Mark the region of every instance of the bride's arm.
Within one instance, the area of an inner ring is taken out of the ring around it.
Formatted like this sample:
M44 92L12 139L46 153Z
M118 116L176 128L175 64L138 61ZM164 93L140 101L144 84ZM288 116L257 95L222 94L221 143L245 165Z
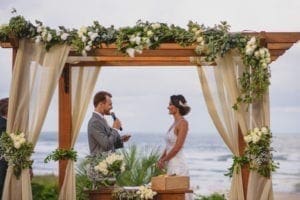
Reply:
M178 131L177 138L176 142L174 146L168 154L167 154L161 159L163 163L164 162L169 161L171 159L180 151L184 144L188 130L188 122L184 120L178 125Z

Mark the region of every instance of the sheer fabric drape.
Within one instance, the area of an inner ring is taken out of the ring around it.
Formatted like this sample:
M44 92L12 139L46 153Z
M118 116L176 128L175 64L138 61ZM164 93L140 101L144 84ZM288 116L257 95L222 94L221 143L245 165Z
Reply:
M255 126L269 125L269 103L268 94L266 94L262 101L255 103L249 107L248 112L245 105L240 105L239 110L235 111L232 107L240 93L238 82L239 77L241 76L245 67L240 57L235 52L231 52L222 57L218 57L216 60L217 66L212 67L206 66L198 67L198 74L200 79L203 92L208 111L220 135L228 147L235 156L239 156L238 137L238 126L241 130L243 135L246 135L247 131L248 130ZM254 172L250 172L247 196L247 200L254 200L258 199L262 200L271 199L273 198L271 179L267 180ZM241 173L234 173L233 174L229 198L233 200L242 200L244 199Z
M88 105L92 96L92 93L94 89L100 69L100 67L72 67L71 72L71 85L72 107L71 105L72 111L72 131L71 148L74 148L75 143L79 134L80 129L87 110ZM76 182L74 162L69 160L67 164L64 182L60 191L59 200L71 200L76 199Z
M35 145L37 141L53 94L56 87L62 70L67 58L70 48L66 45L57 45L53 47L47 52L42 44L38 44L26 39L24 39L19 41L19 48L16 57L10 90L7 127L7 131L10 132L20 131L25 133L25 136L28 142L32 142ZM19 181L13 174L13 169L10 165L7 172L3 196L3 199L16 200L32 200L31 183L28 169L23 170Z

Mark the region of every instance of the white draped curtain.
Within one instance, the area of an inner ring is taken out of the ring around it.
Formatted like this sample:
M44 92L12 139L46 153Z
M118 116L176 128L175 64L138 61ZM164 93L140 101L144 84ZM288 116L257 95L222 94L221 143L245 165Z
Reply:
M84 118L86 113L87 108L93 92L97 79L99 73L101 68L99 67L72 67L71 72L71 85L72 91L71 89L72 104L71 108L72 112L72 121L71 144L70 148L74 148L75 143L79 134L80 129ZM68 160L68 161L65 173L64 181L62 187L60 191L59 200L72 200L76 199L76 182L74 162L72 160Z
M239 126L244 136L248 132L246 131L257 126L262 126L269 125L269 101L267 93L261 101L251 104L247 112L246 105L240 105L238 111L235 111L232 107L240 93L240 90L238 80L242 74L245 67L239 55L235 52L231 52L222 57L218 57L216 60L217 66L212 67L204 66L198 67L198 73L208 111L220 135L228 147L235 156L239 156L238 131ZM272 183L271 179L267 179L254 172L250 172L247 193L247 200L269 200L273 199ZM244 200L244 194L241 173L236 173L236 168L233 174L231 187L229 197L232 200Z
M7 131L8 133L19 131L24 132L27 141L32 143L35 146L39 136L50 102L58 82L61 73L69 53L70 47L66 45L57 45L46 51L44 45L35 43L30 40L23 39L20 40L15 62L10 90L7 127ZM1 199L14 200L32 200L30 175L29 174L29 169L23 170L18 181L13 174L13 169L10 165L7 171L3 195Z

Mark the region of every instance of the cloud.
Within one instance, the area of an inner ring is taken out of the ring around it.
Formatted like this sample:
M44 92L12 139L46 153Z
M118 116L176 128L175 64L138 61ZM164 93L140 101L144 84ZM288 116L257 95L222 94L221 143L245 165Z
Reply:
M296 113L300 114L300 106L288 106L286 107L273 107L271 108L271 112L272 112L279 113L277 112L283 113L281 112L288 113ZM299 119L300 121L300 118Z
M229 0L225 1L211 0L204 3L198 0L177 1L173 0L153 0L149 1L131 0L112 0L108 1L90 0L83 1L67 0L54 0L50 1L32 0L23 1L19 0L1 0L0 9L0 23L7 23L11 16L10 12L12 7L16 8L20 14L33 21L37 19L54 28L60 25L77 28L83 25L90 25L93 20L97 20L106 27L113 24L117 27L134 25L138 19L171 23L185 27L189 19L208 26L212 26L222 20L227 20L232 27L231 31L241 31L245 30L256 31L300 31L300 25L299 20L300 0L291 0L287 3L281 0L247 1ZM171 94L181 93L186 96L192 108L192 113L188 116L191 132L216 132L206 108L201 91L199 82L195 68L191 67L178 68L174 67L158 68L137 67L133 68L117 67L111 68L107 67L102 69L99 78L95 91L101 89L110 90L113 94L115 111L121 118L127 130L142 131L163 131L167 129L172 120L166 110L168 99ZM271 65L272 75L270 91L271 101L272 124L275 131L280 130L292 131L300 130L299 124L300 88L299 80L300 68L300 44L297 44ZM11 50L5 49L0 49L0 68L1 72L0 83L0 97L8 95L11 78ZM57 94L53 99L43 130L57 130ZM86 124L93 109L90 102L90 106L82 130L86 131Z

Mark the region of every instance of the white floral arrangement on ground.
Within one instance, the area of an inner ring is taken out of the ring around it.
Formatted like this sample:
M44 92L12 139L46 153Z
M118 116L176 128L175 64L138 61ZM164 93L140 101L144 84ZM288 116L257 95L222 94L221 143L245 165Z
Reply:
M149 186L143 186L140 186L136 189L117 188L113 191L112 198L114 200L121 200L119 199L126 200L149 200L153 199L156 194L157 196L157 192L153 191Z
M116 179L121 173L125 171L125 164L123 155L116 153L103 153L96 156L88 156L87 159L86 164L88 165L87 174L88 176L92 181L94 185L94 189L100 186L104 186L106 187L115 185Z
M34 151L33 150L33 144L26 141L25 135L23 132L9 133L4 132L1 137L0 140L1 145L0 148L0 152L1 158L3 157L8 163L8 165L13 167L13 169L14 175L18 178L20 177L22 170L27 168L31 168L33 161L29 159L31 155Z
M146 200L150 199L154 199L152 198L158 193L154 191L150 188L145 186L140 186L137 192L136 193L141 196L139 197L142 199L146 199Z

